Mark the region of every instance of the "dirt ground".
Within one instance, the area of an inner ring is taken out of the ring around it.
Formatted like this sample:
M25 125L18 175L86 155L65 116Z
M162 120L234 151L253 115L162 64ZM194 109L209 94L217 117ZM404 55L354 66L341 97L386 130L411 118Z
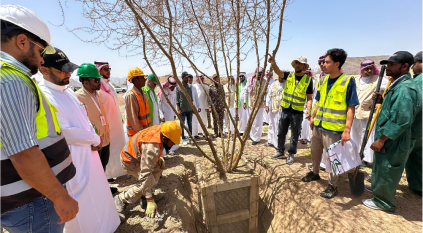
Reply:
M366 192L359 198L353 197L349 190L348 178L346 174L340 176L338 187L339 195L329 200L320 197L319 193L327 187L328 181L327 173L321 172L322 179L316 182L304 183L300 180L308 171L307 166L311 164L310 149L305 145L299 143L299 149L293 165L287 165L284 159L278 160L270 160L270 155L275 153L275 149L263 146L267 139L267 126L263 126L264 131L260 144L252 146L251 141L247 142L244 155L245 159L251 162L251 167L255 167L256 173L260 175L260 187L259 232L407 232L422 232L422 198L412 193L408 188L405 176L401 180L396 194L397 210L394 214L369 209L362 204L362 199L372 198L370 193ZM162 218L148 219L138 203L131 204L125 213L127 218L126 222L120 225L116 232L120 233L151 232L207 232L204 228L199 202L200 203L195 166L196 159L205 160L194 145L181 145L174 157L166 157L166 168L157 186L156 193L163 193L164 198L158 204L158 212ZM129 189L135 182L135 178L124 176L119 178L111 185L118 188L120 192ZM200 147L207 150L209 144L203 139L199 139ZM220 140L214 140L219 149ZM367 168L363 170L369 174L371 169Z

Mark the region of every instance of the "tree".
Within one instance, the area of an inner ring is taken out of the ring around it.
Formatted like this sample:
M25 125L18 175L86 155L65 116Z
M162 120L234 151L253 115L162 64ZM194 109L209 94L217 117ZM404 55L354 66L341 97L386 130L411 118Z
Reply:
M128 52L129 56L142 56L155 76L159 77L156 73L153 66L170 65L172 69L172 75L179 85L183 85L177 75L177 68L188 62L197 75L202 74L210 80L215 82L197 66L198 61L208 64L214 69L218 77L226 77L232 76L232 64L236 60L236 102L239 101L238 87L241 61L245 60L249 53L255 50L257 61L257 71L260 66L259 43L265 43L265 54L263 67L266 71L270 40L276 38L277 45L272 54L274 58L279 48L284 17L284 10L291 0L249 0L245 1L235 0L152 0L148 1L132 0L115 1L97 0L83 0L83 15L92 21L89 27L81 27L70 30L77 36L79 31L86 32L93 36L88 39L79 38L84 41L94 43L103 43L110 49ZM212 152L211 156L205 153L189 132L188 128L184 125L186 131L204 157L216 164L217 170L222 174L229 172L236 168L240 160L254 120L261 104L264 100L265 92L261 92L253 108L242 138L237 128L239 119L237 104L234 117L225 102L225 106L229 129L232 123L235 129L235 136L225 138L221 135L222 152L220 156L205 126L192 102L190 104L204 132ZM259 89L266 90L269 82L260 77ZM277 35L272 35L271 30L277 22L279 29ZM208 94L206 95L216 116L216 109ZM183 94L189 99L187 92L182 88ZM176 109L170 104L178 117ZM165 95L166 101L171 102ZM222 72L222 62L224 68ZM205 89L204 84L200 84Z

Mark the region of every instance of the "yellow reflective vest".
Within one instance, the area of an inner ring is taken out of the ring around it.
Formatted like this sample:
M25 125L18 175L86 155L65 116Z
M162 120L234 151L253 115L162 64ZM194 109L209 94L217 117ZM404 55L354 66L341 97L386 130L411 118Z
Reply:
M289 108L289 106L292 106L292 109L299 111L303 111L304 109L304 105L306 101L306 92L311 80L311 77L306 74L301 78L300 82L296 85L295 74L296 73L290 73L290 74L287 79L285 84L284 91L281 102L281 106L284 108Z
M348 106L347 105L347 88L350 81L352 77L342 74L333 85L328 94L327 90L327 86L329 78L329 75L328 75L321 79L317 89L320 93L320 98L318 106L317 113L314 123L316 127L321 123L322 127L327 130L336 131L340 132L344 131L346 124Z

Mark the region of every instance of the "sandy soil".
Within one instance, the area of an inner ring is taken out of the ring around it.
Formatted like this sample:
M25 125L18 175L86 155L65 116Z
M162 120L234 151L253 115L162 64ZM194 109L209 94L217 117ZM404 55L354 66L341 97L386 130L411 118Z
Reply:
M300 180L308 171L307 166L311 164L310 149L305 145L299 144L299 149L293 165L287 165L284 159L271 161L270 156L276 149L263 146L267 138L267 126L265 126L263 136L260 144L252 146L250 140L247 144L244 155L261 179L260 184L259 232L413 232L422 232L422 198L414 194L408 189L406 180L404 175L397 190L397 211L393 214L372 210L362 205L362 199L372 197L370 193L366 192L359 198L355 198L350 194L347 174L341 175L338 188L339 194L331 200L321 198L318 194L327 187L327 173L321 172L321 181L304 183ZM127 221L118 228L119 233L136 232L204 232L202 216L199 209L199 196L195 166L196 159L204 160L195 146L191 145L181 146L176 156L166 159L166 168L157 186L156 192L162 192L164 197L158 204L159 214L163 215L163 219L149 219L144 217L144 210L136 203L130 206L126 213ZM128 176L124 176L117 179L113 185L120 191L126 190L135 183L135 179ZM202 138L199 142L201 147L208 151L208 143ZM219 148L220 140L215 140L215 145ZM365 173L371 173L371 169L365 168Z

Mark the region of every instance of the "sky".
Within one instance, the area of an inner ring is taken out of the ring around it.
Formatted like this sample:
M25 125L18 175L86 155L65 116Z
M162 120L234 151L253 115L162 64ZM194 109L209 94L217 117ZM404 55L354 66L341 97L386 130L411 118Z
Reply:
M342 0L296 0L285 9L285 21L283 25L281 45L275 59L281 69L293 70L290 63L300 55L307 57L310 67L316 67L318 58L330 48L342 48L352 57L390 55L397 51L408 51L414 54L422 50L422 0L356 0L352 1ZM71 61L77 64L99 60L107 60L112 67L111 76L124 78L131 67L140 67L147 74L151 72L141 57L125 57L126 51L117 51L108 49L104 44L85 43L67 29L90 25L90 21L83 17L82 3L70 0L62 1L65 18L64 26L56 26L62 24L63 19L58 0L2 0L1 5L14 4L23 6L33 11L43 19L49 27L52 39L52 45L64 51ZM249 73L253 72L256 66L256 57L253 51L241 65L241 71ZM163 75L171 73L170 65L154 68L158 75ZM199 64L200 68L210 75L216 72L212 69ZM275 41L270 43L269 51L273 50L276 45ZM80 37L89 39L90 35L78 33ZM264 57L264 49L260 53L260 57ZM276 35L277 25L272 32ZM182 68L178 68L178 73L182 73ZM193 74L193 70L184 69ZM75 78L75 71L72 78Z

